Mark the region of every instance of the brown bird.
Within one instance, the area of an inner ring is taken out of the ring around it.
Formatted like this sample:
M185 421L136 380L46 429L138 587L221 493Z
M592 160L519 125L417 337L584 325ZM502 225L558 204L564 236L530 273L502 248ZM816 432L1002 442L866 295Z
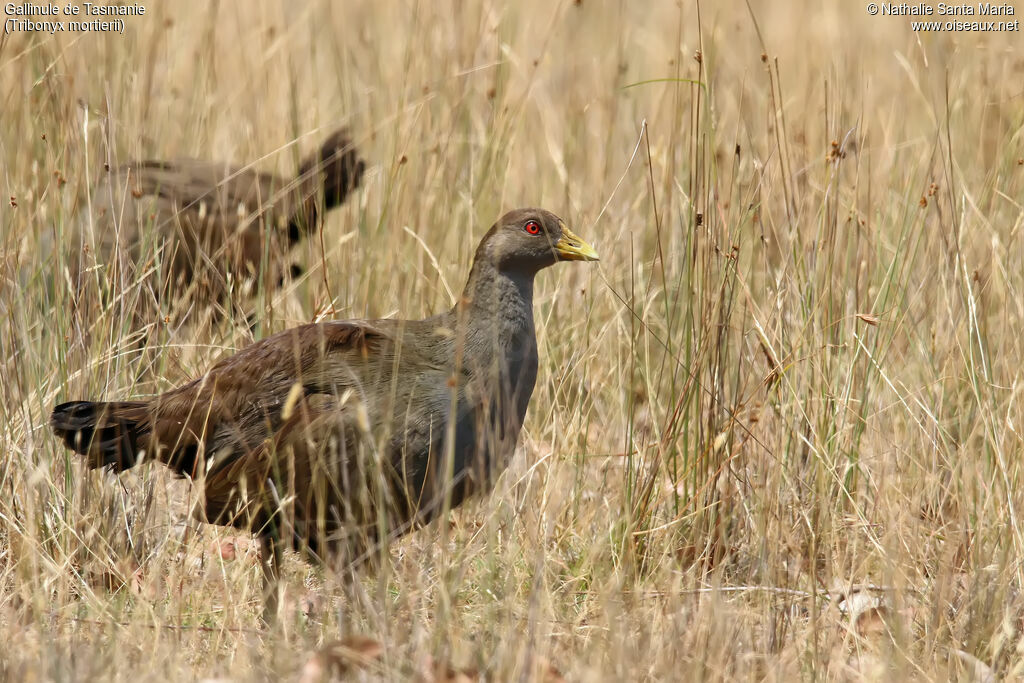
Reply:
M223 301L232 287L261 276L269 286L276 286L292 269L282 261L286 251L314 228L321 208L328 210L341 205L360 181L365 167L345 129L331 133L320 149L301 162L295 178L284 178L224 163L193 159L132 161L106 172L89 194L89 208L76 220L71 275L79 299L96 270L103 274L102 289L117 281L130 284L153 273L161 276L150 299L165 309L178 298L200 306ZM160 249L159 258L153 258L156 249Z
M532 303L535 274L560 260L598 260L596 252L552 213L538 209L518 209L503 216L480 241L462 297L452 309L422 320L353 320L304 325L268 337L223 360L202 377L145 402L66 402L53 409L50 425L69 448L85 456L88 467L123 471L146 459L162 462L178 473L202 483L205 521L247 529L260 537L264 550L268 617L276 611L276 575L281 547L293 547L315 560L355 563L380 550L383 543L427 522L474 493L488 490L513 454L537 376L538 360Z

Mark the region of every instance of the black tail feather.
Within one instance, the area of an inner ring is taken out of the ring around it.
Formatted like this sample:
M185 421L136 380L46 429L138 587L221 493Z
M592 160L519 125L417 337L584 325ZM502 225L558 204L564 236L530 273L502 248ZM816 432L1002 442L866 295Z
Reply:
M322 175L324 192L324 206L328 210L341 205L352 191L359 186L366 165L360 157L347 129L340 129L329 136L318 151L302 162L299 169L300 178L308 174L319 171Z
M144 448L149 429L147 404L143 402L105 402L72 401L56 406L50 416L50 426L70 449L86 457L88 466L92 468L108 467L117 472L130 468L138 462L140 453Z

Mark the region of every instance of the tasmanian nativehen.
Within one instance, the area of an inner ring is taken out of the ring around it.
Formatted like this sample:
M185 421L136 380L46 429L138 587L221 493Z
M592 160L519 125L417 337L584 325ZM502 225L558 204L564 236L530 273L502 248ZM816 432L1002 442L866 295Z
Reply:
M488 490L513 454L538 373L538 357L532 304L535 275L560 260L596 261L597 253L552 213L538 209L518 209L503 216L480 241L463 295L452 309L422 320L353 320L304 325L268 337L223 360L198 379L147 401L62 403L54 409L49 422L68 447L85 457L88 467L123 471L145 460L156 460L202 485L205 521L250 530L260 538L264 549L269 617L275 612L277 564L282 547L296 548L314 560L355 562L473 494Z
M365 168L346 130L332 132L319 149L301 162L296 177L286 178L226 163L192 159L131 161L103 173L88 197L88 206L75 223L71 277L80 297L97 272L102 276L101 287L144 280L151 283L149 299L166 310L176 300L185 299L188 305L222 303L229 289L261 277L268 286L276 286L291 269L283 260L288 249L314 229L320 211L340 206L359 183Z

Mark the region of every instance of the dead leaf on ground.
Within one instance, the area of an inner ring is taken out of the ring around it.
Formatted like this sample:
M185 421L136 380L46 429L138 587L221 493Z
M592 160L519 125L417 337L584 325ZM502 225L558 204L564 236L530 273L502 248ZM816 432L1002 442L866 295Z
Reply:
M545 657L538 657L535 661L533 669L534 676L534 680L544 683L566 683L567 679L562 674L560 670Z
M315 683L328 680L345 674L356 668L360 669L370 667L380 658L384 651L384 646L377 640L364 636L351 636L331 642L323 646L308 659L302 669L299 679L300 683Z
M241 558L258 560L258 549L252 539L244 536L227 536L212 540L207 547L208 551L215 557L219 557L222 561L229 562Z
M481 680L480 673L474 668L470 667L458 669L448 662L438 662L428 655L421 663L419 676L415 679L420 683L475 683Z

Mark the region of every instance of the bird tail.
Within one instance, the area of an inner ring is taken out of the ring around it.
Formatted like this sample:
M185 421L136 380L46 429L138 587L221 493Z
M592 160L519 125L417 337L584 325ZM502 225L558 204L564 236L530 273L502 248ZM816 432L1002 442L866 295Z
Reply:
M145 449L150 432L149 405L145 402L103 402L73 401L56 406L50 416L50 424L55 433L75 452L85 456L90 469L108 467L116 472L131 468L138 462L141 451Z
M328 210L341 205L352 191L359 186L365 166L347 129L343 128L334 132L325 140L320 149L302 161L299 167L299 179L310 178L319 173L324 192L324 206Z

